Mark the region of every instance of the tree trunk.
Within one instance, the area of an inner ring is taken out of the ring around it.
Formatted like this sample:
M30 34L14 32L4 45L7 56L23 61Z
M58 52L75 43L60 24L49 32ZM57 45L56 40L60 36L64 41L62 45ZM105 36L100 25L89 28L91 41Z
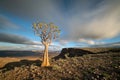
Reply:
M50 66L48 55L48 46L49 46L46 42L44 45L45 49L44 50L43 61L41 66L43 67L48 66Z

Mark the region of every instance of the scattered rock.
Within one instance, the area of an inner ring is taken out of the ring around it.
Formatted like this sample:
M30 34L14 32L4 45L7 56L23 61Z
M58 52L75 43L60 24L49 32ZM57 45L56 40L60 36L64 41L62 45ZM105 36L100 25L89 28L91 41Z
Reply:
M73 55L73 54L74 51L69 51L74 49L71 49L70 50L66 49L68 50L69 54L67 56L70 58L55 60L51 61L52 65L51 67L43 67L37 66L33 64L29 65L23 65L18 67L18 66L11 69L6 68L0 69L0 80L116 80L120 78L119 71L120 67L118 62L120 62L120 57L119 53L115 53L105 54L89 54L82 56L72 57L71 59L70 55L74 56L79 54L80 53ZM112 54L113 55L116 57L113 58ZM76 51L79 52L79 51L80 50ZM119 56L115 56L116 55L118 55ZM110 62L111 60L112 62L112 63ZM106 57L109 56L111 57ZM66 50L65 51L62 52L65 52ZM101 56L103 57L100 57Z

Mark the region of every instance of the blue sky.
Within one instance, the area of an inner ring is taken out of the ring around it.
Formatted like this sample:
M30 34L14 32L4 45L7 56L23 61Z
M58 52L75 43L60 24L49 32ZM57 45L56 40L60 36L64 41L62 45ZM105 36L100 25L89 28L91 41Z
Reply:
M52 43L49 49L52 50L60 50L61 48L68 47L116 47L120 46L120 0L33 0L4 0L0 0L0 50L39 50L43 49L43 47L40 41L40 38L34 35L34 33L32 29L32 23L37 22L44 22L48 23L52 22L60 28L61 30L60 38L52 42Z

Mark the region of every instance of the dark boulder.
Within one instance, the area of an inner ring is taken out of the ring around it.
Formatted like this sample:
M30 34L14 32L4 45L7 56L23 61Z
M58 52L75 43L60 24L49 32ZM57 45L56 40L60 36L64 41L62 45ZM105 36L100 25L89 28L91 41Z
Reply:
M70 57L81 56L87 54L93 54L93 52L92 52L78 48L63 48L61 52L58 56L54 57L54 59L65 58L67 57L65 56Z

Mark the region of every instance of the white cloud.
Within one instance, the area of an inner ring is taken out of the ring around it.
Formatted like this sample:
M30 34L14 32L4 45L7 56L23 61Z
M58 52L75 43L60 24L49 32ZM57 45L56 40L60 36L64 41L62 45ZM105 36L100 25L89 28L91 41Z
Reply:
M38 45L42 45L43 44L39 41L33 41L34 44Z
M76 13L74 16L74 13L71 19L69 19L68 24L68 29L69 33L67 38L65 39L77 41L80 38L95 40L100 40L108 38L113 38L119 35L120 33L120 5L119 6L120 1L118 0L113 1L111 0L107 0L105 1L104 1L98 5L97 4L96 8L89 10L83 10L81 14L81 12ZM94 42L90 41L91 44L94 44Z
M43 51L44 49L44 45L40 44L41 43L37 41L33 41L33 42L37 42L38 43L30 44L14 44L10 43L0 42L0 50L38 50ZM56 50L61 50L61 47L57 45L53 44L49 46L49 51L56 51L54 50L58 51ZM4 45L3 46L3 44L4 44Z
M59 44L63 46L69 43L69 41L67 40L59 40Z
M63 35L64 37L61 38L60 43L62 45L64 45L70 42L76 42L78 41L93 45L96 44L101 44L103 43L96 40L98 40L113 38L119 35L120 33L120 0L101 0L98 4L94 4L94 3L96 0L91 1L87 0L76 0L72 2L72 5L69 5L65 6L62 4L61 6L60 3L56 2L53 0L37 0L34 2L31 0L23 0L17 1L13 0L11 1L2 1L1 4L4 9L9 11L15 15L19 16L20 17L29 19L29 18L33 20L37 18L39 18L43 21L50 21L56 23L54 24L58 23L62 26L59 27L62 27ZM37 44L41 44L42 43L37 42L33 42ZM66 11L62 8L64 8L67 7ZM9 3L8 5L5 3ZM11 6L12 4L13 6ZM14 2L14 5L13 4Z
M92 40L80 39L77 41L82 42L93 45L95 44L95 41Z
M80 38L79 40L78 38L78 42L81 42L86 43L90 45L99 45L104 44L104 42L95 40L92 40Z

